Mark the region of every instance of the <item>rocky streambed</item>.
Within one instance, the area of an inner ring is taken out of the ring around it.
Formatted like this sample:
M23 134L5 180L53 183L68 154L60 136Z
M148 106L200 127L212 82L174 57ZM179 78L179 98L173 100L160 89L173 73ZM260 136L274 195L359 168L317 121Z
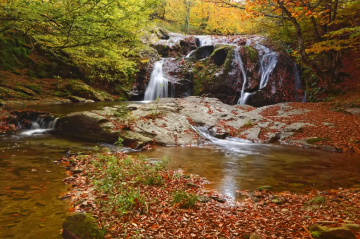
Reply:
M331 110L331 105L320 103L313 104L293 103L284 103L256 108L245 105L227 105L214 98L198 97L178 98L165 98L146 104L131 104L127 106L117 106L105 107L101 110L78 112L69 114L59 120L56 127L57 134L113 143L121 137L125 144L137 149L150 144L169 145L198 145L203 143L211 137L223 139L227 137L236 137L254 142L271 143L277 142L305 147L326 149L340 151L356 151L359 144L359 113L337 112ZM201 125L201 131L207 130L206 135L198 130ZM341 132L347 134L340 137Z

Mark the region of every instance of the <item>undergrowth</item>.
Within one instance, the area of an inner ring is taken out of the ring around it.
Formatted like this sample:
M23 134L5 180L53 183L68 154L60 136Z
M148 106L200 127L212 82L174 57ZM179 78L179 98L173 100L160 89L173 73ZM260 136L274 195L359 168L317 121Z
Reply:
M146 212L148 207L145 199L148 196L140 191L140 187L146 185L163 185L163 178L162 171L166 165L167 160L163 159L157 162L150 162L145 157L139 156L136 157L119 153L117 154L99 154L92 163L95 168L92 176L96 189L99 193L103 193L107 195L107 200L103 200L99 202L102 206L102 210L110 212L112 211L116 211L121 215L135 210L141 212Z

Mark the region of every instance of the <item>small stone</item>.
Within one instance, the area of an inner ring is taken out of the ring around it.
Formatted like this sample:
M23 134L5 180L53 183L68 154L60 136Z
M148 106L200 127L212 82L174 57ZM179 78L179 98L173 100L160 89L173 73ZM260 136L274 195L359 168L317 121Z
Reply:
M268 190L272 189L272 186L271 186L266 185L262 186L258 188L260 191L264 190Z
M278 199L274 199L270 201L273 203L277 203L275 204L280 203L280 200Z
M255 233L253 233L250 237L250 239L261 239L263 238L259 235Z
M75 174L81 173L84 171L80 169L70 169L70 173L71 172Z
M37 172L37 169L32 169L31 172Z
M37 201L35 205L40 206L46 206L46 203L44 202L38 201L38 203Z
M290 210L288 209L284 208L280 210L283 212L288 212Z

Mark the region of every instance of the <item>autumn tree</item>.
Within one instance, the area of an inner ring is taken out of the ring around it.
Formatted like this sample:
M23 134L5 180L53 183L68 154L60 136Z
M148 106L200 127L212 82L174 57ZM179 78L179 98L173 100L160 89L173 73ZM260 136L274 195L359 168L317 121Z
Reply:
M29 37L34 47L40 47L51 53L65 53L72 62L81 68L91 81L103 80L108 81L124 80L115 86L121 88L130 83L135 74L137 66L132 59L141 44L139 37L149 22L149 17L158 6L159 0L34 0L13 0L11 1L0 1L0 33L4 33L9 30L19 32Z

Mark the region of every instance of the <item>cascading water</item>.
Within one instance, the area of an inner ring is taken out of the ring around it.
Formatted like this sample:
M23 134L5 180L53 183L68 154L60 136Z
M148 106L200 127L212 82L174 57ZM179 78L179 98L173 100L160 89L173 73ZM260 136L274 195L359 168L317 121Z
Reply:
M272 51L268 48L261 44L256 41L254 45L255 49L257 50L260 57L260 64L259 73L260 77L259 88L260 90L266 87L268 83L271 72L272 73L276 66L278 62L278 53ZM247 99L254 93L245 92L246 81L244 79L244 83L241 91L241 95L237 103L243 105L247 103ZM252 44L252 41L249 39L246 40L246 45L248 46ZM276 91L276 87L274 84L272 87L272 92Z
M213 137L209 131L209 127L193 127L194 131L196 131L201 137L210 141L214 144L219 146L229 152L236 153L236 154L253 155L257 155L259 154L256 148L256 146L264 147L261 144L257 145L251 141L239 138L232 137L228 137L225 139L220 139Z
M198 47L208 45L212 45L212 41L211 36L198 36L196 37L198 41Z
M215 85L219 90L217 91L210 87L205 88L204 94L209 94L222 100L230 104L250 104L254 106L260 106L279 102L290 101L304 101L303 95L304 95L296 65L293 67L288 65L293 63L291 59L287 62L283 54L275 52L266 46L262 45L264 38L249 36L250 37L235 36L231 37L213 36L195 36L173 35L167 40L161 40L166 42L167 46L177 52L181 49L192 50L182 57L182 63L174 63L174 58L165 58L160 61L155 63L151 78L145 92L144 101L151 101L157 98L175 97L175 86L177 86L177 96L185 96L184 91L194 86L191 84L194 79L192 79L193 73L188 67L195 67L199 68L203 65L200 61L210 56L213 58L208 62L212 64L214 59L218 60L222 57L226 57L227 46L233 46L234 53L231 64L232 70L228 78L224 73L224 65L222 68L215 66L214 78L224 79L224 85ZM231 92L229 96L224 95L226 87L240 96L238 100L234 102L236 98ZM194 63L194 61L200 62L191 66L187 63ZM213 45L212 54L208 48ZM251 54L257 54L257 57L251 58ZM243 46L244 53L238 50ZM194 50L194 42L194 38L197 49ZM221 48L226 49L221 53ZM257 61L252 63L252 59ZM245 45L248 46L245 51ZM278 69L281 65L282 69ZM219 66L220 63L215 63Z
M296 92L301 91L303 92L303 96L301 97L303 97L301 100L300 96L301 98L300 94L296 94L296 101L297 99L300 103L300 101L304 103L306 102L306 90L305 92L302 86L301 81L299 74L299 72L296 62L294 62L295 74L294 72L295 76L294 75L295 83L295 88Z
M243 80L243 83L241 92L241 96L238 101L238 104L245 104L245 88L247 81L246 71L239 52L240 47L236 47L234 51L235 51L235 61L237 64L237 65L241 71Z
M168 81L163 75L163 67L164 59L160 61L155 62L153 71L152 72L150 79L150 81L147 87L145 92L144 99L146 101L150 101L154 100L159 97L160 98L164 98L168 97Z
M260 83L260 89L262 89L266 87L267 86L270 74L272 73L278 61L278 53L269 51L271 52L267 53L265 53L260 60L260 71L259 73L261 74Z
M43 134L52 130L55 128L58 118L52 119L46 119L43 117L38 117L36 120L31 122L31 128L24 131L20 133L20 135L33 136L31 135Z

